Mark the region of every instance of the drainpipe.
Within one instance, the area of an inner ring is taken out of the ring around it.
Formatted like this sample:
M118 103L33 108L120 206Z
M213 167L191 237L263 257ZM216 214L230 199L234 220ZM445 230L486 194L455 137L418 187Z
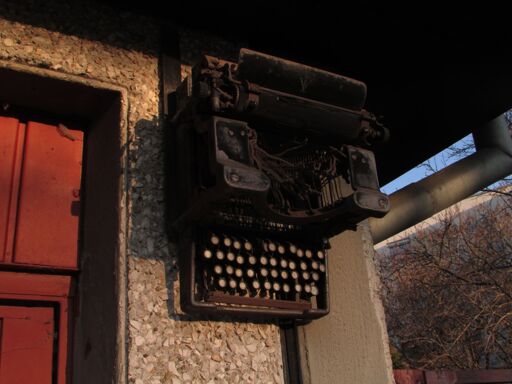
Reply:
M424 220L488 186L512 173L512 140L507 121L503 114L473 132L476 149L475 153L418 182L409 185L390 195L391 211L382 219L370 218L369 222L374 244L378 243Z

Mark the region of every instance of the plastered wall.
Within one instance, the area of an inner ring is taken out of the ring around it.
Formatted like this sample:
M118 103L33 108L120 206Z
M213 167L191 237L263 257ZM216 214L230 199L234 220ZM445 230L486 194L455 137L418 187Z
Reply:
M364 223L359 226L358 231L347 231L331 239L332 248L329 254L329 280L331 311L328 316L313 322L299 329L304 377L305 384L351 384L355 383L374 384L393 384L392 368L387 339L387 334L383 308L379 296L379 279L375 271L373 259L374 253L372 240L367 225Z

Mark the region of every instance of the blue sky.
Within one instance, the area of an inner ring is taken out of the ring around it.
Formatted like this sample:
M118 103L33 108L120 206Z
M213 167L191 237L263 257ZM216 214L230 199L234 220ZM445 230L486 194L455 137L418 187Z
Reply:
M432 173L425 167L420 164L406 173L382 187L381 190L385 193L390 194L406 186L411 183L422 179ZM432 157L425 162L430 164L430 167L436 170L439 170L460 159L456 157L450 156L451 152L449 149L445 149ZM451 147L460 148L472 142L472 135L467 136L451 146Z

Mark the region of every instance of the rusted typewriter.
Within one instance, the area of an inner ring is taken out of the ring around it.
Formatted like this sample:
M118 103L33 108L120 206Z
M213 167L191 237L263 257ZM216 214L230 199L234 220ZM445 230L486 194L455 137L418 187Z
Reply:
M329 312L328 278L328 237L352 228L369 216L382 217L389 209L388 197L380 192L372 146L387 140L388 132L372 114L363 109L366 96L366 84L349 78L242 48L237 64L208 56L193 68L192 75L186 78L173 96L175 105L171 126L173 138L171 184L176 196L172 196L171 229L179 244L181 308L186 312L225 316L230 314L249 318L286 318L306 320L321 317Z

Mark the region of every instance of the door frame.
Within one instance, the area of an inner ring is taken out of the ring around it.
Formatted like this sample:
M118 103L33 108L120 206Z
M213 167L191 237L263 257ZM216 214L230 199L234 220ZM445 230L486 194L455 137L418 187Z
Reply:
M84 145L84 176L82 180L81 228L79 252L79 273L74 277L76 289L73 322L69 324L73 341L72 352L67 360L72 362L72 382L76 384L95 382L127 383L127 329L126 325L127 311L127 246L126 242L128 209L127 199L128 191L127 179L128 91L123 87L91 79L61 73L51 70L0 60L0 101L8 103L13 114L20 113L32 116L61 120L78 119L84 123L86 135ZM45 276L51 279L69 278L69 276ZM64 307L64 302L59 302L60 309ZM51 297L34 295L33 298ZM65 273L60 270L52 273ZM28 274L33 278L37 274Z

